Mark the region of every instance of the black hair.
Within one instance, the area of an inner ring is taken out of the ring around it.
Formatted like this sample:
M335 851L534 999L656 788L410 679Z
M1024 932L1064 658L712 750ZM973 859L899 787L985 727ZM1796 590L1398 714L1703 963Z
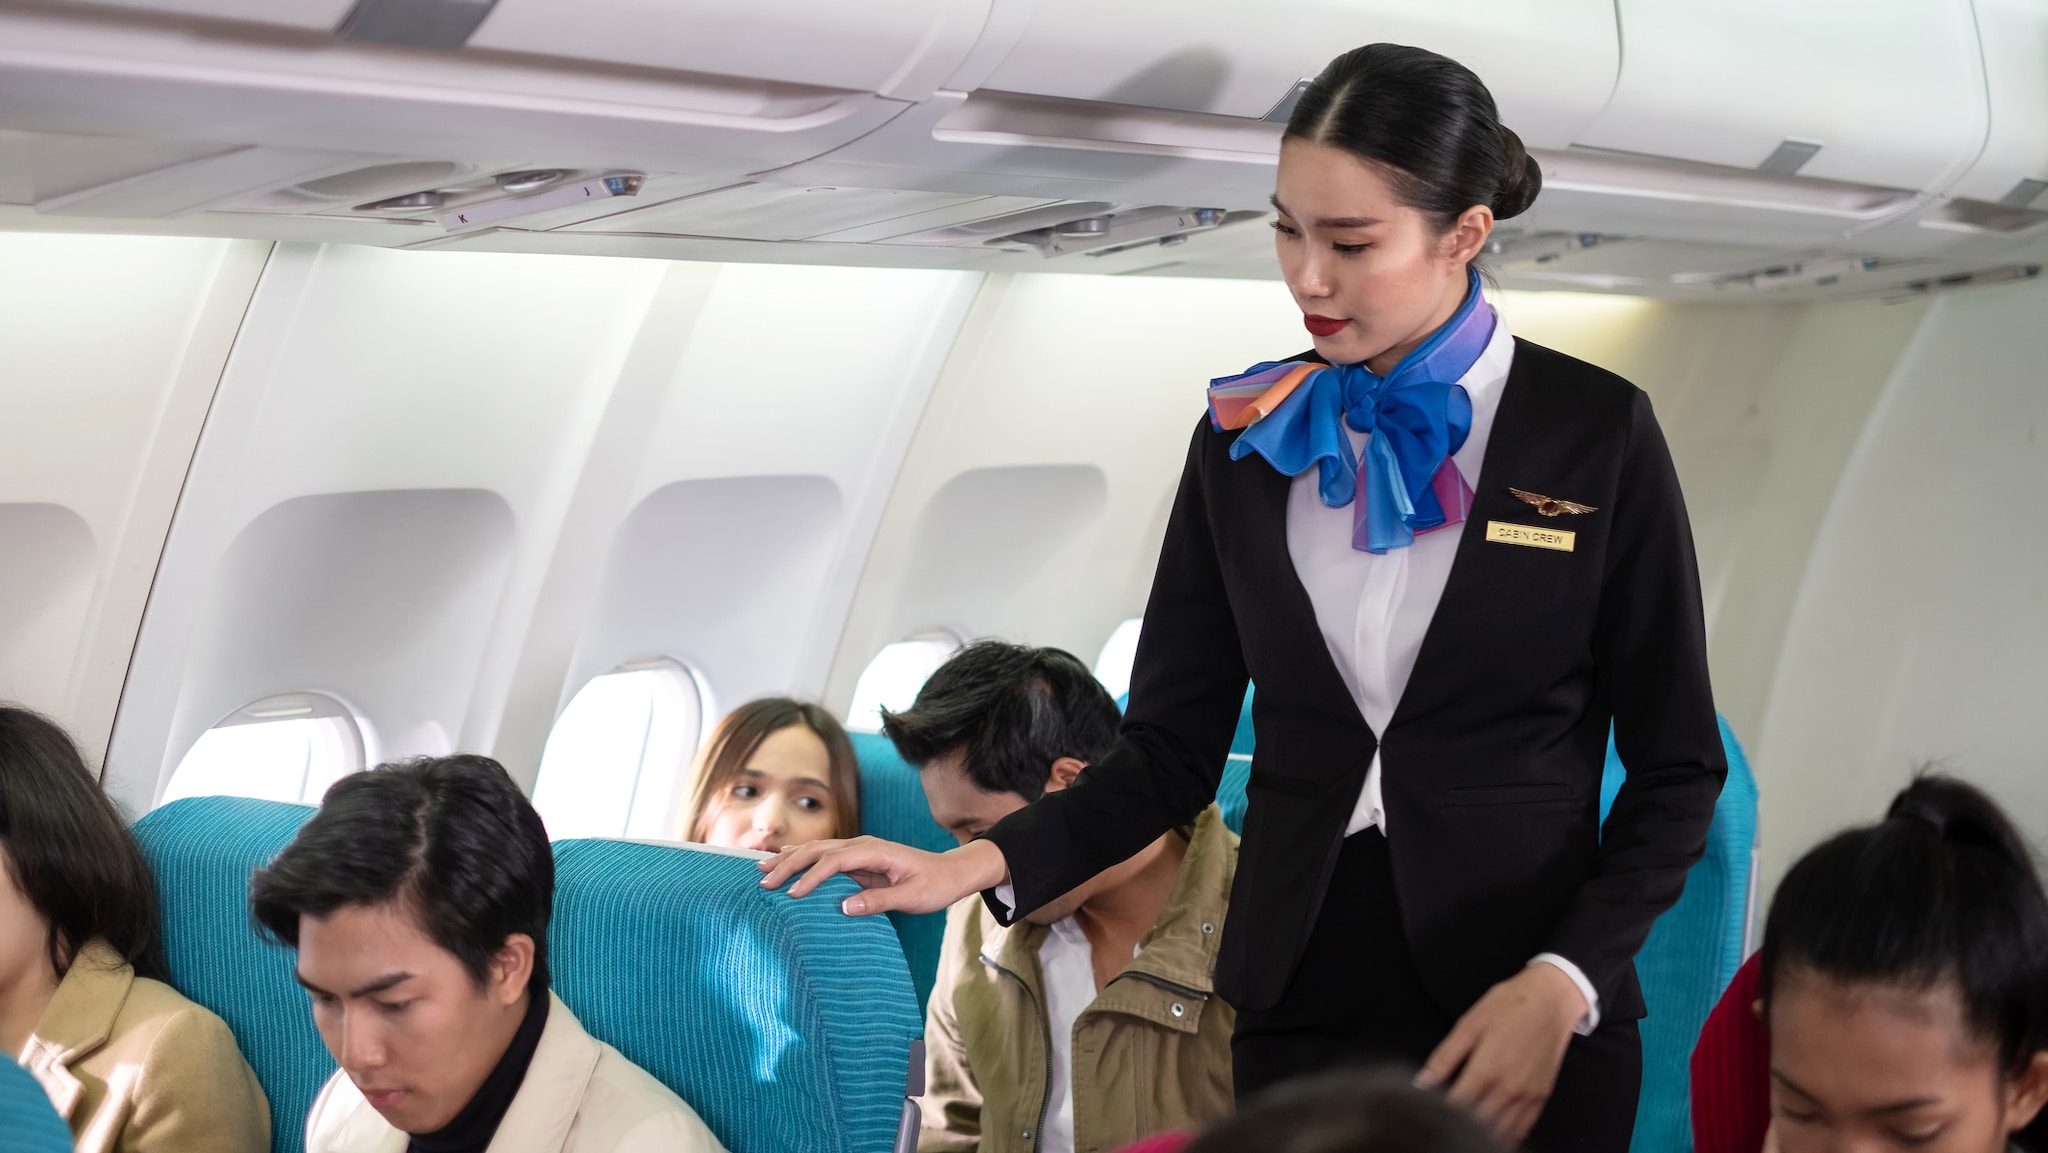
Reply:
M255 872L251 887L251 910L256 923L281 943L297 948L301 915L324 917L345 906L404 902L432 941L457 957L479 987L488 979L490 962L512 934L524 933L534 941L534 964L528 990L538 996L550 986L545 944L555 882L553 854L540 816L498 762L479 755L456 755L387 764L340 779L327 790L320 809L268 866Z
M1504 1153L1503 1147L1477 1120L1436 1093L1413 1087L1408 1076L1393 1069L1345 1069L1283 1084L1265 1092L1232 1119L1206 1133L1187 1148L1185 1153Z
M1304 91L1287 124L1285 137L1341 148L1382 168L1404 202L1432 216L1440 229L1447 229L1460 214L1476 205L1487 205L1498 220L1525 213L1541 191L1541 172L1516 133L1501 124L1494 99L1478 76L1456 60L1419 48L1378 42L1356 48L1332 60Z
M1940 775L1923 775L1898 794L1882 822L1839 834L1803 856L1781 882L1768 913L1760 962L1761 994L1767 1011L1775 991L1788 975L1805 972L1844 982L1864 982L1923 989L1949 982L1959 990L1968 1026L1978 1038L1995 1042L2004 1069L2015 1071L2048 1046L2048 901L2026 843L1996 803L1971 785Z
M21 707L0 706L0 867L52 928L46 945L53 968L61 977L82 947L95 940L104 941L142 977L168 982L157 894L152 873L126 822L96 781L74 742L54 721Z
M964 648L931 675L908 710L882 713L883 730L906 761L920 768L943 756L962 752L967 776L981 791L1017 793L1028 801L1043 795L1053 761L1066 757L1093 764L1113 746L1121 718L1115 701L1078 658L1060 649L1028 647L985 639Z

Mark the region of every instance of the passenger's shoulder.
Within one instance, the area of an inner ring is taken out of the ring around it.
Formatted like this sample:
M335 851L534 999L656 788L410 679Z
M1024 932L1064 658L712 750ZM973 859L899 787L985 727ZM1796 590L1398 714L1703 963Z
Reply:
M234 1034L218 1015L158 980L136 978L116 1018L114 1042L118 1045L123 1037L147 1040L150 1057L159 1063L202 1064L242 1058Z
M682 1153L718 1153L723 1147L691 1106L667 1086L611 1046L600 1042L600 1054L578 1110L577 1137L567 1148L567 1153L632 1153L660 1150Z

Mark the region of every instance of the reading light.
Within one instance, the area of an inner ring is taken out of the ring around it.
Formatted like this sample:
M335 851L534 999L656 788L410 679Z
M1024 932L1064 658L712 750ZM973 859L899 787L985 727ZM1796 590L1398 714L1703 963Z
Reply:
M408 213L441 208L446 198L442 192L429 190L406 194L356 206L354 212Z
M465 205L443 214L439 220L441 227L450 232L457 232L579 204L611 198L637 196L646 178L639 174L622 174L556 186L540 193L521 196L505 196Z

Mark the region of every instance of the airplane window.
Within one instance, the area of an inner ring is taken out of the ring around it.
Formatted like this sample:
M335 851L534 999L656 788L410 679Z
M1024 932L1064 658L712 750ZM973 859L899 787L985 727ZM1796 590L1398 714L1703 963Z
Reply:
M1104 644L1094 665L1094 674L1113 697L1120 698L1128 692L1142 621L1142 617L1134 617L1120 623Z
M331 697L316 693L294 693L268 697L241 708L208 730L183 757L164 792L163 803L193 796L229 795L296 803L317 803L331 784L348 774L362 770L367 764L364 728L348 707Z
M545 746L533 799L552 839L584 837L678 838L677 824L690 790L690 765L701 738L708 697L698 678L683 663L667 657L631 662L591 680L577 692L556 723Z
M846 725L852 732L881 732L881 709L896 711L910 707L926 678L963 646L961 638L949 632L922 634L884 647L871 661L857 682Z

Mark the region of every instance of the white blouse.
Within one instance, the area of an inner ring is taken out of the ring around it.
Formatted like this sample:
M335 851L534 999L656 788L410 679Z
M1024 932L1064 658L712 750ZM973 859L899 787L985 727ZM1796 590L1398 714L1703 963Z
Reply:
M1308 595L1331 657L1370 729L1382 734L1394 715L1447 582L1462 534L1456 527L1418 535L1410 546L1376 554L1352 548L1354 507L1327 508L1319 497L1319 470L1311 468L1292 480L1286 516L1287 542L1293 566ZM1497 320L1490 343L1460 382L1472 403L1472 423L1466 441L1451 458L1468 483L1477 482L1497 408L1513 360L1513 340L1504 321ZM1382 797L1382 763L1376 752L1345 831L1347 837L1371 828L1389 832ZM1577 1031L1588 1034L1599 1024L1598 995L1577 965L1562 957L1545 953L1531 960L1554 964L1572 978L1590 1007ZM1360 457L1369 436L1346 426L1345 430Z

